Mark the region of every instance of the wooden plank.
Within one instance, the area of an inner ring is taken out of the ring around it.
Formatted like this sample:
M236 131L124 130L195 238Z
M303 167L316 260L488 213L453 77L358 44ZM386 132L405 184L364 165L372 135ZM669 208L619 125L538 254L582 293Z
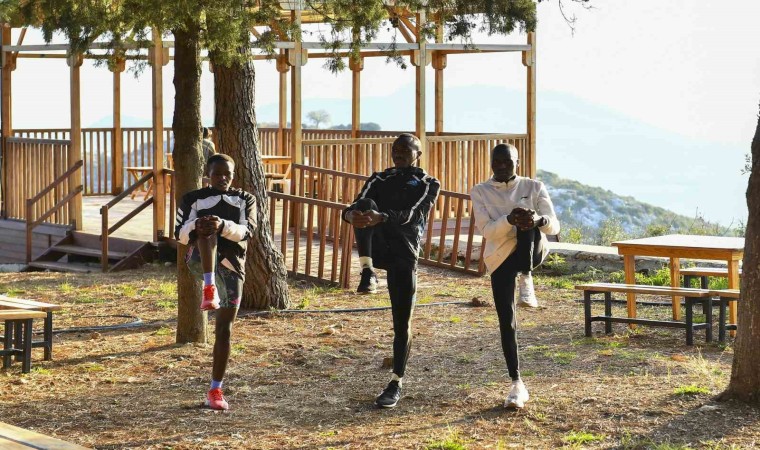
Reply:
M165 235L166 213L166 189L163 178L164 160L163 94L163 67L166 63L160 30L153 28L151 33L153 40L152 83L152 112L153 168L154 172L153 183L154 194L153 213L153 241L157 242Z
M31 319L38 319L47 317L46 313L42 311L31 310L25 309L4 309L0 311L0 321L8 320Z
M70 443L29 430L14 426L6 423L0 422L0 437L6 440L17 443L22 443L33 449L58 450L89 450L85 447Z
M739 262L735 260L728 261L728 289L739 289L740 285L739 270L738 266ZM730 302L729 307L729 322L733 324L738 324L738 304L735 302ZM730 334L732 337L736 334L735 330L731 330Z
M675 289L681 286L680 278L680 258L670 258L670 266L671 286ZM672 301L672 312L674 320L680 320L680 304L681 298L678 296L673 296Z
M630 292L651 295L660 295L669 296L676 295L688 297L706 297L710 296L710 291L705 289L664 286L639 285L633 284L601 283L590 283L575 286L575 289L582 290L588 290L596 292L617 292L626 293Z

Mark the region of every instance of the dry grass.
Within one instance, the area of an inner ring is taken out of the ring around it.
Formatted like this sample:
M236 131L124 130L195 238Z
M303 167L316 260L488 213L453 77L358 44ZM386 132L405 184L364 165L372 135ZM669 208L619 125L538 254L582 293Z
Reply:
M495 448L628 448L632 449L749 448L760 438L759 410L736 403L715 403L710 398L725 388L730 372L732 349L715 345L685 347L683 331L643 328L632 334L619 324L614 335L583 338L582 309L575 291L538 286L541 310L519 310L522 370L532 397L525 411L509 412L500 407L507 390L506 370L500 348L495 310L461 305L420 307L415 312L413 347L402 400L396 410L377 410L371 402L389 379L388 369L381 369L383 358L391 355L390 312L295 314L241 318L235 327L233 353L225 386L232 410L221 414L200 407L210 375L210 345L174 344L176 293L172 267L154 266L138 271L108 275L73 275L50 273L0 274L0 292L64 304L66 308L57 316L56 329L127 321L118 315L135 315L146 321L143 327L130 330L58 334L53 362L41 362L41 350L35 350L34 372L22 377L18 365L0 374L3 390L0 411L3 421L98 449L313 448L417 448L426 449ZM419 303L490 298L489 281L423 268L420 274ZM293 303L307 309L388 305L387 294L364 296L295 282L292 286ZM656 313L666 316L670 308L658 308Z

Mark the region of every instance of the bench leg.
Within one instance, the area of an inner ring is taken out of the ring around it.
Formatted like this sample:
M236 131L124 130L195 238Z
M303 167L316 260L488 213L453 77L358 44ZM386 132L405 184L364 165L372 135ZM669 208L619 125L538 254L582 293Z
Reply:
M709 280L707 276L701 276L700 281L701 289L707 290L709 285ZM708 314L708 304L707 302L703 302L703 313L706 317Z
M17 349L22 349L22 341L23 337L22 334L23 330L22 326L18 323L14 327L15 340L14 347ZM21 361L24 355L21 354L15 354L15 361Z
M706 342L712 342L713 338L713 300L711 297L703 298L703 305L704 305L707 327L705 331L705 336Z
M29 373L31 369L32 343L33 336L32 335L33 323L33 319L27 319L23 321L23 346L22 369L22 373Z
M725 340L726 332L727 309L728 303L726 299L720 296L719 301L718 336L718 341L724 344Z
M692 285L693 276L689 275L684 275L683 278L683 287L689 288L693 286Z
M13 340L13 322L6 319L4 329L4 350L8 351L12 348ZM12 354L5 354L3 357L3 368L6 369L10 368L12 359Z
M612 292L605 292L605 316L612 317ZM605 334L612 334L612 322L609 320L605 320Z
M53 330L53 312L48 310L47 316L44 322L44 360L48 361L52 360Z
M584 291L584 315L585 337L592 337L591 326L591 292L587 291Z
M693 343L693 331L694 333L693 324L693 299L688 297L685 298L686 316L686 344L691 346Z

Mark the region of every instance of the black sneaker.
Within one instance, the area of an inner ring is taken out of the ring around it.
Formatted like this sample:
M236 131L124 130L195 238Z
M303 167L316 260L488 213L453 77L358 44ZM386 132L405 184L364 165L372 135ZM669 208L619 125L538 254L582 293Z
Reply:
M357 289L357 293L376 293L377 289L377 277L374 271L369 268L364 268L361 273L361 280Z
M398 381L395 380L390 382L386 388L376 399L375 404L380 407L385 408L391 408L395 407L401 396L401 388Z

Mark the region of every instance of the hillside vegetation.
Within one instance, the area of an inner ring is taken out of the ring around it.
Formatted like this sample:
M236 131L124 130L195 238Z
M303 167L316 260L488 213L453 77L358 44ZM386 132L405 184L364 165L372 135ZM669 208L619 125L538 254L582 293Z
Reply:
M739 223L726 227L705 221L698 213L693 217L681 215L660 207L641 202L632 197L618 195L606 189L585 185L576 181L562 178L553 173L539 170L536 177L544 182L551 197L562 226L561 239L566 242L606 245L613 241L622 239L675 233L721 235L743 235L744 223Z

